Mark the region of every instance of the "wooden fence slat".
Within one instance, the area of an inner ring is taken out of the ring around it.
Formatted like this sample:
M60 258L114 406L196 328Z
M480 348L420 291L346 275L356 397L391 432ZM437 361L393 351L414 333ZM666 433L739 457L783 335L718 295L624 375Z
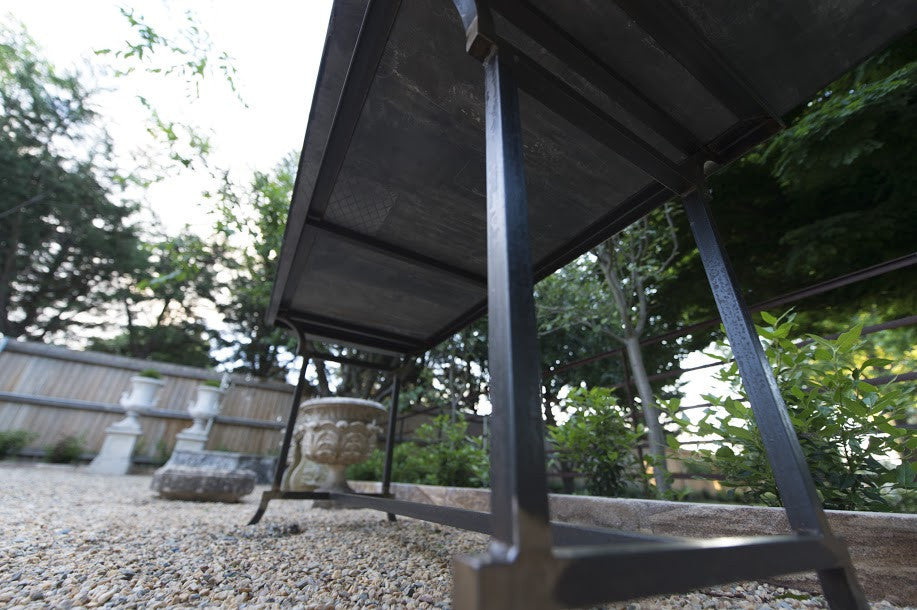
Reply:
M122 418L122 414L72 404L65 408L54 406L52 399L63 401L80 401L117 407L122 393L128 390L131 377L144 367L162 371L165 383L156 406L158 417L141 416L143 433L139 454L154 459L163 443L170 451L176 434L190 425L187 415L172 418L162 411L181 411L184 415L202 380L217 378L215 373L209 370L86 352L77 352L55 347L24 342L10 342L0 355L0 430L25 429L38 435L28 448L42 449L71 434L84 440L86 452L94 453L100 450L106 427ZM221 415L227 421L217 421L212 428L208 447L248 453L264 454L275 453L281 435L275 423L285 421L294 387L278 382L239 377L224 397ZM48 397L47 404L30 403L9 394ZM257 425L248 425L238 419L260 420Z

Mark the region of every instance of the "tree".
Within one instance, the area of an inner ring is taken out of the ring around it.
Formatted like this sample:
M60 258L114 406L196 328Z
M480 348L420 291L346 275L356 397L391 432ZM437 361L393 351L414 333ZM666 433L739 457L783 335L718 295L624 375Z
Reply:
M542 327L546 333L562 328L587 328L593 335L607 338L624 346L640 400L649 443L649 452L653 459L657 490L663 493L667 488L665 473L665 437L649 378L640 341L649 325L652 299L660 284L668 279L679 254L679 243L674 218L676 211L674 204L668 203L609 239L587 255L571 263L564 273L572 279L558 295L551 296L559 287L556 281L540 289L539 309L542 313Z
M0 333L44 340L78 322L79 314L90 312L107 301L115 278L134 271L140 261L137 231L127 220L136 208L125 203L112 201L112 192L118 178L113 168L105 164L112 146L90 105L90 93L83 88L76 74L59 74L40 56L35 44L26 33L2 29L0 33L0 202Z
M576 313L566 310L574 302L581 302L588 291L595 290L599 299L604 288L594 280L594 270L582 261L575 261L541 281L535 288L540 354L543 365L542 383L545 421L548 426L556 425L555 409L562 412L575 406L559 398L565 388L588 387L610 387L618 385L624 378L621 359L615 358L603 358L572 368L566 368L565 365L609 351L609 339L603 334L594 332L589 320L581 321L576 319ZM573 292L578 292L578 299L572 296Z
M224 260L227 269L222 285L227 297L217 307L229 329L221 335L220 344L231 349L231 355L227 360L235 370L266 378L283 378L292 360L289 356L291 349L290 340L282 329L269 327L264 319L269 303L277 258L281 249L287 213L295 177L296 159L292 154L284 158L271 173L256 172L250 184L243 188L233 184L227 176L216 198L218 204L216 230L227 254Z
M210 354L212 333L204 324L194 321L178 324L168 324L157 326L134 326L129 333L123 333L108 339L94 338L89 343L86 350L114 354L151 360L159 362L168 362L207 369L216 363Z
M802 287L913 252L917 234L917 143L912 135L917 129L917 33L913 33L840 78L787 118L789 128L708 179L713 213L748 302L759 302ZM910 268L810 298L795 304L802 329L824 333L840 331L856 315L869 314L867 323L908 315L917 307L917 270ZM683 259L675 280L662 287L666 300L675 305L670 317L688 324L717 314L696 251ZM691 240L688 223L678 223L682 240Z
M208 301L212 306L217 288L216 277L222 257L222 250L219 244L209 243L187 229L176 237L163 237L143 243L147 263L134 274L144 279L127 278L114 294L107 318L119 320L118 325L125 330L112 338L94 338L89 345L89 349L139 358L178 363L201 367L211 367L215 362L209 353L212 348L213 334L203 321L199 308Z

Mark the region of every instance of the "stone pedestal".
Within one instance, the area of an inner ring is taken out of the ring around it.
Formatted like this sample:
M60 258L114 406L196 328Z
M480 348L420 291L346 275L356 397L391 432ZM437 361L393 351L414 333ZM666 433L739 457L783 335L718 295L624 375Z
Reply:
M198 432L190 428L179 432L176 436L176 443L174 447L174 451L180 451L203 452L209 435L205 432Z
M133 452L137 438L143 433L139 425L134 425L134 422L125 420L110 426L106 429L106 436L100 451L88 467L88 471L95 474L116 475L126 475L131 467Z
M242 497L252 492L256 482L256 472L243 467L246 456L237 453L210 451L184 451L176 448L167 464L154 473L151 488L164 498L180 500L228 502L237 502Z

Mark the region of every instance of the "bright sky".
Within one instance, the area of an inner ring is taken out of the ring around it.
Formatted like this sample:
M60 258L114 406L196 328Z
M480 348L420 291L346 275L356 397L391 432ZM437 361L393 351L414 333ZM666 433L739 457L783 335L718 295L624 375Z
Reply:
M95 98L96 105L115 142L119 163L130 166L133 152L144 149L156 152L146 131L149 115L136 100L138 95L146 96L165 119L183 121L210 133L212 148L211 166L230 170L235 180L245 181L253 170L270 170L287 152L300 151L328 21L331 0L261 1L168 0L136 2L37 0L6 0L0 15L22 23L57 69L77 69L106 91ZM216 52L227 51L235 60L239 88L248 108L238 101L218 74L207 81L196 99L180 79L137 74L117 79L101 68L108 58L94 55L94 49L123 49L126 38L136 39L118 8L131 8L165 37L185 24L185 12L192 10L203 30L208 34ZM214 186L207 171L195 173L176 172L148 190L146 199L169 233L175 233L186 223L203 233L210 226L199 193Z

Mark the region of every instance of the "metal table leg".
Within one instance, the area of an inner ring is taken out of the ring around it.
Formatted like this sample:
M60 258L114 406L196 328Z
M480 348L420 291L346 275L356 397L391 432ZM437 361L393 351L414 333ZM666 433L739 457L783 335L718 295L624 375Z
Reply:
M795 432L741 292L713 221L703 190L699 189L684 197L684 205L710 285L749 399L790 525L798 533L831 537L831 533ZM833 608L869 608L848 558L844 566L818 572L826 597Z
M392 471L393 454L395 442L395 436L399 403L400 381L397 370L395 372L392 389L391 406L387 430L385 456L381 491L383 496L390 496L390 490ZM397 519L394 513L388 513L387 516L388 521L393 522Z
M256 512L248 523L249 526L259 523L267 508L270 499L280 491L287 460L305 384L305 376L308 360L305 354L305 336L293 325L289 325L297 332L298 344L298 351L303 354L303 361L299 374L289 415L284 433L284 437L274 474L271 490L263 494Z

